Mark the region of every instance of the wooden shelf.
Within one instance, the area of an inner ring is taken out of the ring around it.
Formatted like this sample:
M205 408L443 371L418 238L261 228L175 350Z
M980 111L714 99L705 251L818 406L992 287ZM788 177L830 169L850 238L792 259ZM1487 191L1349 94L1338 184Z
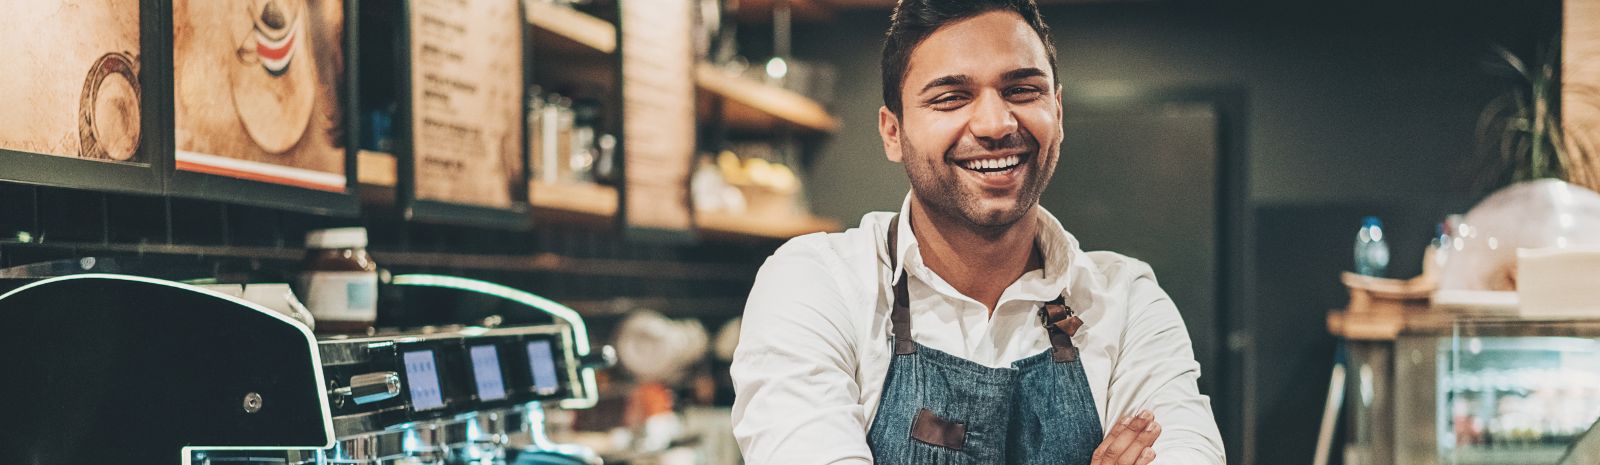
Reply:
M832 133L838 129L839 123L822 105L807 97L788 90L726 73L707 63L698 63L695 72L696 86L709 97L722 99L724 115L729 126L735 129L768 131L780 124L792 125L808 131Z
M834 9L831 4L831 0L826 3L818 0L789 0L791 17L796 22L812 22L831 21L835 19ZM741 0L736 17L740 22L753 23L771 23L773 19L773 10L776 4L776 0ZM888 5L893 7L894 1L890 0Z
M548 33L553 36L565 39L565 43L558 42L551 44L559 49L566 45L577 45L586 50L606 54L614 53L617 48L617 28L609 22L574 9L537 1L524 2L526 21L538 31Z
M619 205L618 192L614 187L585 182L566 182L546 183L538 181L529 182L530 202L535 211L536 221L542 221L553 216L557 219L588 220L603 220L608 222L615 217Z
M390 153L366 150L359 150L357 154L357 172L358 184L382 187L395 187L397 183L397 161L395 156Z
M619 205L618 192L614 187L584 182L568 182L546 183L532 180L529 184L530 203L534 210L536 221L550 221L608 226L614 221ZM785 239L814 232L834 232L842 229L839 221L813 216L784 216L716 213L697 213L697 227L710 239ZM383 152L360 150L358 154L358 178L361 185L370 187L393 188L397 181L395 155Z
M1361 312L1344 309L1330 310L1325 319L1326 326L1333 336L1351 340L1370 341L1393 341L1402 334L1440 336L1448 336L1459 330L1463 336L1470 336L1479 332L1489 332L1491 327L1495 335L1532 337L1538 336L1587 337L1600 336L1600 319L1593 318L1577 319L1526 318L1515 315L1497 315L1465 314L1431 306L1425 310L1401 312Z
M718 237L736 237L764 239L786 239L815 232L835 232L840 230L840 223L835 220L812 216L758 216L734 214L719 212L696 213L697 226L702 233Z

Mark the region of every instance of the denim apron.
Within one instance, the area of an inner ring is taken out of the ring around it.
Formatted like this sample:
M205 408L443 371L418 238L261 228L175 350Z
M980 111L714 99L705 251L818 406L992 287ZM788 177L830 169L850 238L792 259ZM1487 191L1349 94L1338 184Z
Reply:
M1087 465L1103 437L1099 416L1077 350L1070 338L1082 323L1059 296L1039 309L1040 321L1051 342L1051 348L1002 368L989 367L917 344L911 339L910 314L906 275L903 270L895 279L893 308L890 317L894 351L875 418L867 437L876 465L919 464L1060 464ZM895 267L897 227L891 226L888 239L891 269Z

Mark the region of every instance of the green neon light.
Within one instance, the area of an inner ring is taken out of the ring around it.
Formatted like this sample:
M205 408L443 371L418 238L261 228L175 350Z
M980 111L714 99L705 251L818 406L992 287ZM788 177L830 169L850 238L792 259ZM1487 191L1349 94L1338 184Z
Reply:
M523 290L489 282L453 276L422 274L395 275L392 284L448 288L470 291L510 300L545 312L565 322L572 328L574 345L577 353L580 357L589 355L591 348L585 324L580 314L576 310L551 300ZM582 398L562 400L559 405L563 408L572 409L584 409L592 407L598 403L597 383L593 369L582 369L580 374L584 392Z

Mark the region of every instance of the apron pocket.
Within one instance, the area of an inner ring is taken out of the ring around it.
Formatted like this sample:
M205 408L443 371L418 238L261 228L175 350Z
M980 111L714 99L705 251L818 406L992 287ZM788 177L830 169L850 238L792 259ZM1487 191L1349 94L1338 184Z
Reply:
M940 417L927 408L920 408L913 421L910 433L911 437L920 442L936 446L940 446L955 450L962 450L965 444L966 436L966 425L962 422L950 420Z

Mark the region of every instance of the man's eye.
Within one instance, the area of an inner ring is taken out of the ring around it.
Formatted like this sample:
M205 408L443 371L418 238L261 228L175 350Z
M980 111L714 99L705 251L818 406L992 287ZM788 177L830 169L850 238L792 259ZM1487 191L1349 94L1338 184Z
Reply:
M946 94L937 97L928 102L929 106L936 110L947 110L957 108L963 104L966 100L964 96L959 94Z
M1042 91L1037 88L1028 86L1020 86L1007 89L1006 93L1007 99L1022 100L1030 99L1042 95Z

